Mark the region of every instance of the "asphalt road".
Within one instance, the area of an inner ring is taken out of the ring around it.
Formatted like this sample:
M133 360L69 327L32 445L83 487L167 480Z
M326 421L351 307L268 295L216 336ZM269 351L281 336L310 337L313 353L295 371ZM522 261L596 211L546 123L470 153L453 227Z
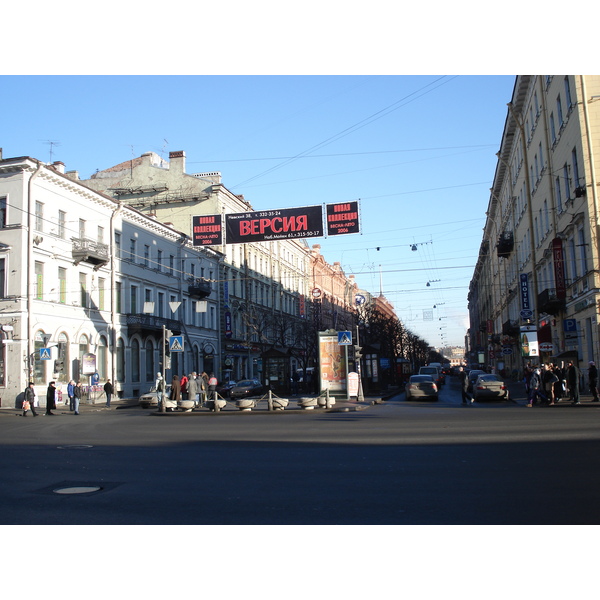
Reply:
M0 416L0 523L5 524L215 524L315 524L428 524L596 524L600 522L600 408L563 406L528 409L519 403L505 402L461 406L457 381L452 378L442 391L439 402L422 401L406 402L403 395L361 411L344 413L304 412L300 414L270 413L159 417L139 408L105 411L92 409L76 417L71 414L23 418L4 411Z

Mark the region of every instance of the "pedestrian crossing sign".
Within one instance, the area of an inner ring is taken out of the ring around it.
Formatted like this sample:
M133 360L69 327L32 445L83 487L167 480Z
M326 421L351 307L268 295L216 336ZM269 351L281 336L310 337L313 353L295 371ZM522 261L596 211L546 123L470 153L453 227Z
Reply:
M171 336L169 339L169 350L172 352L183 352L184 348L183 336Z
M51 355L50 348L41 348L40 351L40 360L51 360Z
M352 345L352 335L350 331L342 331L338 332L338 345Z

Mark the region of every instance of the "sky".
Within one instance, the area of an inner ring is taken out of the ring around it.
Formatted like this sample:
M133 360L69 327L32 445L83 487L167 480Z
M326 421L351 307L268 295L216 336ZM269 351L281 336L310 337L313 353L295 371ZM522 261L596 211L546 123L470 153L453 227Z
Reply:
M308 245L319 244L328 263L339 261L347 275L353 274L359 287L373 294L383 293L407 328L433 346L462 346L468 325L467 292L480 245L499 146L515 79L513 75L289 75L190 75L186 76L110 75L6 75L1 77L0 114L12 116L4 121L0 135L4 157L31 156L47 162L59 160L83 178L151 150L167 159L170 151L185 150L187 173L220 171L224 185L236 194L243 194L256 210L297 207L360 200L361 234L309 239Z

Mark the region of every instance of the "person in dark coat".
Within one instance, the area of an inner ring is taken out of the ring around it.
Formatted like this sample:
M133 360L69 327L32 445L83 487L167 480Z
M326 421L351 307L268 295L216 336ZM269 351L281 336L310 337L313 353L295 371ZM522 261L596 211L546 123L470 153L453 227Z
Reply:
M597 385L598 381L598 372L596 367L594 361L589 361L588 376L590 392L593 394L593 402L599 402L600 400L598 393Z
M24 396L24 402L29 402L29 408L27 409L25 403L23 409L23 416L25 417L27 413L27 410L32 410L31 411L34 417L37 416L34 405L35 401L35 397L34 384L33 382L29 382L29 384L25 391Z
M80 381L75 384L74 389L74 397L73 401L74 409L74 414L79 416L79 407L82 396L82 385Z
M181 390L179 378L177 375L173 375L171 388L170 395L169 399L177 404L181 399ZM169 407L168 411L173 411L173 409Z
M569 361L566 375L570 398L573 405L579 405L580 403L579 381L580 377L580 372L577 366L572 362L574 361Z
M54 415L52 410L56 409L56 394L55 381L51 381L48 386L47 390L46 405L46 410L45 415Z
M107 381L104 386L104 390L106 397L106 407L110 407L111 398L114 391L114 389L110 379L107 379Z
M459 379L461 383L461 387L462 401L463 404L467 404L470 399L468 392L468 375L462 366L459 369Z

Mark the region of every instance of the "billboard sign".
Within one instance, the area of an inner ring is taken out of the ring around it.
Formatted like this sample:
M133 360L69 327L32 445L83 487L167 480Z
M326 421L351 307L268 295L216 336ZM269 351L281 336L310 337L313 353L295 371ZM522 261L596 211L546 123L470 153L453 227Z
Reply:
M358 201L344 203L330 204L326 204L327 232L328 236L338 235L342 234L359 233L360 229L359 218Z
M192 238L194 246L223 245L222 215L204 215L202 216L192 216Z
M327 389L331 392L339 392L346 391L346 348L338 344L338 332L329 333L327 332L319 332L319 353L321 385L320 386L321 392Z
M565 272L564 257L562 241L559 237L552 240L553 263L554 267L556 295L558 299L566 299L566 287Z
M226 244L271 241L285 239L296 239L323 236L323 216L322 205L309 207L225 214Z
M520 331L520 336L521 354L523 358L539 357L539 346L536 326L521 326Z

